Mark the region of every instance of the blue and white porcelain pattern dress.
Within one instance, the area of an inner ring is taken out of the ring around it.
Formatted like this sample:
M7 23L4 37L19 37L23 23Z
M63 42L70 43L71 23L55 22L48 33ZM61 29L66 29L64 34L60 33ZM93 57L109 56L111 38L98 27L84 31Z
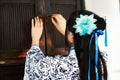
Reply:
M32 46L28 52L27 52L25 65L24 76L23 80L79 80L79 74L80 76L79 71L78 62L76 57L74 48L72 47L71 47L69 55L65 57L61 55L58 55L54 57L49 56L45 56L41 50L38 46Z

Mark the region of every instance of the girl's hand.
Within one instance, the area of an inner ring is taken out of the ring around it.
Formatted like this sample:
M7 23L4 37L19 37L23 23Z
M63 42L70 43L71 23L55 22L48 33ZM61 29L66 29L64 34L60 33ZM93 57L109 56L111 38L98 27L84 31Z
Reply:
M66 19L60 14L52 14L51 19L53 24L58 30L59 32L60 30L60 34L61 33L65 36L66 23Z
M37 17L36 16L33 20L32 18L31 26L32 24L31 33L32 41L32 45L38 45L39 47L39 40L41 37L43 29L43 22L41 18Z

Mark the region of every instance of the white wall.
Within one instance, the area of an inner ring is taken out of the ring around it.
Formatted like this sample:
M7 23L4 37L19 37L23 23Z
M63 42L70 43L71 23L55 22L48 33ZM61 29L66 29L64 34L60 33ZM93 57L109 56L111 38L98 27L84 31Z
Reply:
M105 17L106 16L107 21L108 37L108 47L106 48L103 43L104 43L103 37L100 37L99 41L100 47L100 48L102 51L106 51L108 54L108 67L109 79L107 80L120 80L120 61L119 63L120 59L120 46L119 48L120 42L120 35L119 37L120 31L120 19L119 4L119 0L85 0L86 8L86 9L94 12L102 17Z

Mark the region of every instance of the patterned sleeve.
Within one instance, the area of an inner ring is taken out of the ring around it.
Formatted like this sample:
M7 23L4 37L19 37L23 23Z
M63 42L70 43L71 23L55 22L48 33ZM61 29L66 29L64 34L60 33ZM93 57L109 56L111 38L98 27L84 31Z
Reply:
M38 58L37 55L39 56L39 58L41 58L42 59L44 57L44 55L38 46L33 46L29 49L29 51L27 52L27 55L26 54L25 69L24 69L24 77L23 77L23 80L32 80L30 79L30 74L29 73L30 73L30 70L32 68L32 65L35 65L36 62L38 62L36 60L38 60L38 59L35 60L34 58L35 58L34 56L36 55L36 58ZM41 54L37 54L37 53L41 53ZM33 61L34 60L34 61ZM34 62L35 62L35 63Z
M76 56L72 54L73 52L71 51L72 57L71 55L66 57L59 55L58 55L54 57L49 56L45 56L38 46L32 46L28 52L27 53L24 74L24 80L78 80L79 76L79 68L78 68Z

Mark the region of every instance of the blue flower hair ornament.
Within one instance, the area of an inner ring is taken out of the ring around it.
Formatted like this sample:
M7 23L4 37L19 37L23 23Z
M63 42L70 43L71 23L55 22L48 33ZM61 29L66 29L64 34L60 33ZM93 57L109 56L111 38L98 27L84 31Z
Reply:
M75 33L79 33L80 36L83 36L87 34L90 35L92 35L90 40L89 47L89 51L88 55L89 53L88 66L88 80L90 80L90 70L91 72L90 67L91 63L90 62L90 49L93 38L94 36L95 38L95 70L96 80L99 80L98 69L98 53L99 55L98 50L98 35L103 35L104 34L102 30L101 29L97 29L97 27L95 23L95 22L98 20L94 18L94 14L88 15L84 15L80 14L80 17L77 17L75 21L76 23L77 24L73 25L73 28L75 28Z
M84 15L80 14L80 17L77 17L75 21L76 23L77 24L73 25L73 28L77 29L75 31L75 33L79 33L80 36L82 36L86 34L90 34L89 35L93 32L92 31L96 29L97 27L95 23L97 20L98 19L94 19L94 14L88 15Z

